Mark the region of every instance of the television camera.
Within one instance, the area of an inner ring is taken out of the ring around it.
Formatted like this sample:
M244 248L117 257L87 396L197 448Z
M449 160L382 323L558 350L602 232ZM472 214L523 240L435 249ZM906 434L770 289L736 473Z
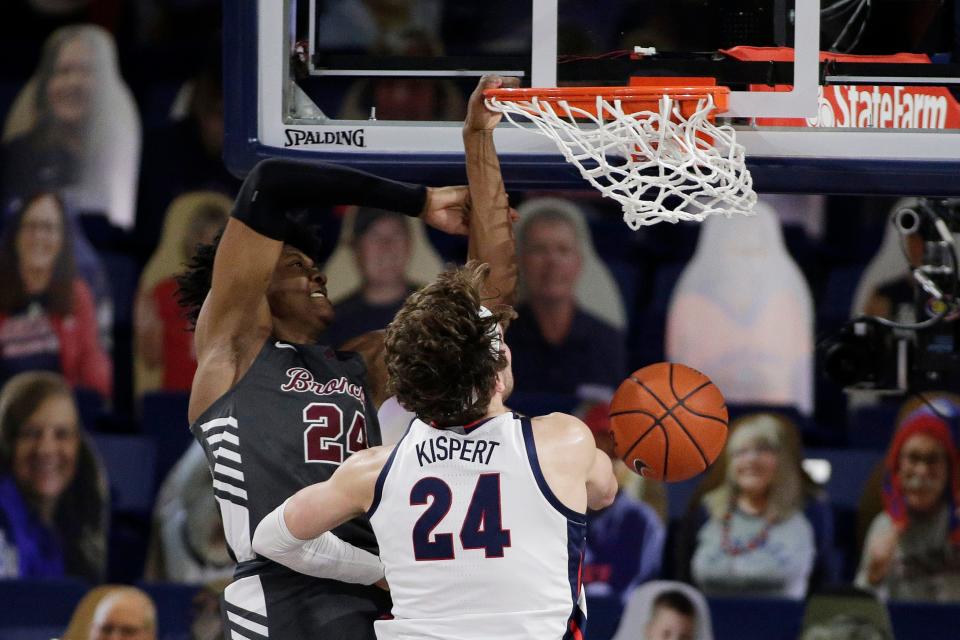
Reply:
M906 322L871 316L859 316L818 344L818 354L827 378L845 388L893 394L939 389L960 389L960 277L955 234L960 233L960 199L934 199L920 198L915 205L897 210L892 219L904 245L911 236L922 241L923 254L919 264L911 265L914 321Z

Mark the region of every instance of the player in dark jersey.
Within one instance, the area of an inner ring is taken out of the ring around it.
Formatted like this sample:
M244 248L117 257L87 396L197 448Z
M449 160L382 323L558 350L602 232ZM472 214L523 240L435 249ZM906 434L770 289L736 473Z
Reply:
M492 140L493 129L501 117L483 107L482 89L507 84L500 78L483 78L471 98L464 131L469 187L426 188L387 180L344 167L271 160L260 163L246 179L218 246L199 253L181 282L181 299L193 313L198 364L190 399L191 430L205 449L229 547L239 566L224 596L225 638L322 639L374 639L373 620L390 609L387 593L372 584L383 576L369 522L362 517L340 525L301 570L315 577L307 577L254 554L250 540L258 522L297 490L326 479L353 453L381 442L375 411L386 396L386 372L383 360L383 331L353 339L338 352L315 341L335 317L326 296L325 277L314 262L311 235L286 214L307 205L355 204L397 210L447 232L470 234L470 256L494 266L489 292L492 305L509 300L516 281L511 217Z

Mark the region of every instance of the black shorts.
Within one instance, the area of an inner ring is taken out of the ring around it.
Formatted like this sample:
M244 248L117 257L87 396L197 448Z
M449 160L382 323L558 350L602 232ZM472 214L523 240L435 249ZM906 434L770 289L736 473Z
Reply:
M318 579L285 570L250 576L235 580L224 593L222 613L225 639L278 640L375 640L373 621L389 613L391 605L388 593L376 587L348 584Z

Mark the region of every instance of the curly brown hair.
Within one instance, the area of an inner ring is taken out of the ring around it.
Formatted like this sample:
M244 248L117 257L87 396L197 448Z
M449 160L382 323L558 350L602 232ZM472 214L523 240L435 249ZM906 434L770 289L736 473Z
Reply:
M490 270L489 265L472 261L463 267L440 274L435 282L410 295L386 331L386 364L389 376L389 390L403 406L423 420L444 427L463 425L483 417L494 392L496 375L508 365L505 352L493 349L491 339L498 327L517 316L508 305L491 309L491 315L480 317L483 300L483 287Z

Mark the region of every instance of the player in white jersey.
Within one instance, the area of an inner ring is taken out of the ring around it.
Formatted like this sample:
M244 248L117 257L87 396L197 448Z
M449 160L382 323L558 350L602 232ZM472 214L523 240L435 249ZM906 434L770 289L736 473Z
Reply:
M582 639L587 616L579 575L583 551L587 508L599 509L611 504L618 488L609 457L596 448L590 429L575 417L557 413L531 419L510 412L503 403L513 387L510 351L503 339L502 326L515 315L508 307L486 311L480 297L488 266L474 263L440 275L436 282L411 295L386 332L386 359L391 387L402 405L417 415L396 448L377 447L354 454L327 481L304 488L261 521L252 544L258 553L298 570L323 553L322 534L365 511L370 516L393 600L392 619L374 623L378 639L426 638L440 640Z

